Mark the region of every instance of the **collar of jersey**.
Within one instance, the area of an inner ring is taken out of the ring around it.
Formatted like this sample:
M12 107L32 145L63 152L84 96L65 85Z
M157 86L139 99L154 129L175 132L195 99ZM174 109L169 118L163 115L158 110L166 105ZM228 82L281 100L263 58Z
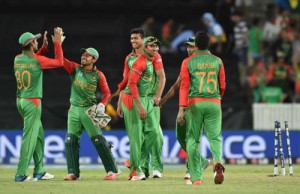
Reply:
M197 54L211 54L209 50L205 49L207 50L198 50L194 53Z
M79 65L83 68L84 71L88 73L96 71L97 69L95 65L93 65L93 69L91 71L87 71L85 70L83 65Z

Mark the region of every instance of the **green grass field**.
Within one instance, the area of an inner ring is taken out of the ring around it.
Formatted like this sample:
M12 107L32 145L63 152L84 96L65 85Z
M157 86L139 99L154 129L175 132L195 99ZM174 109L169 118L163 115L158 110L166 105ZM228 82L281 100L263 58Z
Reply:
M225 165L226 170L224 175L225 179L222 185L215 185L213 181L213 175L211 165L204 173L203 185L186 185L183 177L185 173L185 165L180 165L171 167L165 166L165 170L161 179L148 179L145 181L128 181L126 176L130 173L128 169L122 168L122 173L117 181L105 181L102 179L105 174L104 169L95 169L83 168L81 171L82 180L78 181L72 181L70 182L62 180L66 173L66 168L53 168L49 166L48 171L55 175L55 179L46 181L28 182L17 183L12 180L15 173L15 167L6 167L0 166L0 193L3 194L77 194L97 194L101 193L114 194L186 194L190 193L229 194L243 194L247 193L256 194L272 194L276 193L295 194L300 192L300 175L296 172L300 171L299 165L294 165L294 176L288 176L268 177L273 171L273 166L269 165ZM286 167L287 173L288 168Z

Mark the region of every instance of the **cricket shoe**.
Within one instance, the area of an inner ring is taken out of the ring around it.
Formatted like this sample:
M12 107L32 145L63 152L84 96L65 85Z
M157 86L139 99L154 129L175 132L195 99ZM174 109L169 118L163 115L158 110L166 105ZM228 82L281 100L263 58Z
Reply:
M187 179L186 182L186 184L191 185L201 185L202 183L202 181L201 180L197 180L193 182L189 179Z
M130 173L129 177L128 175L128 180L131 180L133 176L134 176L138 175L136 173L136 169L134 169L134 171Z
M189 172L187 171L184 177L185 180L190 180L190 176L191 177Z
M31 180L31 176L16 175L14 179L16 182L26 182Z
M104 178L104 180L116 180L118 178L119 174L120 173L115 173L111 171L110 170Z
M224 176L223 174L225 170L224 166L220 163L216 163L214 166L214 180L215 184L222 184L224 180Z
M208 158L205 164L204 162L204 166L203 164L202 169L203 170L207 169L210 163L210 161ZM186 173L184 177L185 180L189 180L191 176L190 175L189 171L186 171Z
M192 183L194 185L201 185L202 183L202 181L201 180L197 180Z
M191 179L185 179L186 183L186 184L191 185L192 185L192 183Z
M146 180L146 177L144 173L142 173L139 175L132 176L131 181L137 181L142 180Z
M158 170L153 170L153 176L151 177L156 178L162 178L162 173Z
M68 174L65 178L64 176L64 180L69 181L73 181L81 179L79 178L81 177L77 177L73 174Z
M146 177L144 173L142 173L139 175L137 175L136 170L136 169L131 173L130 174L128 178L128 180L136 181L139 180L146 180Z
M142 169L144 173L146 178L152 178L150 176L149 169Z
M31 181L45 180L49 180L54 178L55 176L49 173L45 172L41 173L34 173L32 179L31 177Z
M118 167L118 171L117 173L119 176L122 172Z

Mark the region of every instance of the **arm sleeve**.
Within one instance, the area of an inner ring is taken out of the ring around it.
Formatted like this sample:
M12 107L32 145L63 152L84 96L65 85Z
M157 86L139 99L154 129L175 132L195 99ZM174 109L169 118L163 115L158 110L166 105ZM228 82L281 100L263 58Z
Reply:
M128 58L127 56L124 62L123 78L123 79L118 85L118 89L122 90L126 87L128 80L129 72L130 70L128 66Z
M111 92L107 82L106 78L102 72L98 70L97 71L97 72L100 78L98 84L98 86L101 91L103 95L102 99L101 100L101 104L102 102L105 106L107 104L110 96L111 96Z
M80 66L80 65L74 62L70 61L69 60L64 58L63 62L63 66L66 71L69 73L67 74L72 74L76 68L76 67Z
M40 62L42 70L43 69L50 69L54 68L63 67L63 54L62 47L60 43L54 43L55 59L51 59L43 56L37 55L36 56L37 60Z
M133 65L132 70L130 72L130 76L128 81L128 85L131 92L132 97L135 98L139 97L138 89L137 84L140 78L143 71L145 70L146 66L146 61L140 60L138 59Z
M48 47L46 47L42 46L36 53L38 55L46 56L49 52L49 51Z
M218 77L219 84L219 88L221 97L223 97L225 91L226 85L225 76L225 72L223 63L221 63L221 65Z
M214 35L217 36L221 36L223 34L223 30L221 26L222 25L216 24L215 24L213 28L214 32Z
M158 52L154 57L152 61L153 65L155 70L158 70L163 69L163 64L161 56Z
M181 82L180 82L179 99L179 106L183 106L185 107L187 106L188 96L188 92L190 85L190 75L188 69L188 60L184 60L181 67L180 76Z

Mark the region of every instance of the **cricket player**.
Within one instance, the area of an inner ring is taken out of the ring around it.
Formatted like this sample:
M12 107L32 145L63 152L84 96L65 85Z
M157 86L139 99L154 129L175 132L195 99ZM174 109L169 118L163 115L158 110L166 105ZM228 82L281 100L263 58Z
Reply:
M176 137L179 143L184 150L185 152L186 150L186 135L187 131L185 122L183 125L182 123L182 125L177 122L176 123ZM179 91L180 83L181 80L179 76L176 81L171 87L165 96L161 99L160 106L161 106L170 98L174 96L175 92ZM189 37L185 43L187 50L188 56L190 56L195 53L196 50L198 50L198 48L195 44L195 37ZM210 160L200 156L202 158L200 158L202 162L202 168L203 170L207 168L209 166ZM184 179L188 181L190 180L190 175L188 165L187 163L187 168L186 173Z
M80 64L64 59L64 68L70 76L71 80L71 91L70 100L71 106L68 113L68 131L65 140L65 145L67 162L68 174L63 180L72 181L80 179L79 156L80 138L84 128L89 136L101 159L107 174L104 178L104 180L115 180L119 176L118 167L113 156L108 143L102 133L101 129L97 125L96 127L87 112L91 107L97 105L96 112L103 114L105 110L105 106L108 102L111 93L104 74L96 67L95 62L99 59L99 54L97 50L93 48L85 48L81 49L81 64ZM97 104L96 93L98 88L99 88L103 95L101 102Z
M38 54L44 54L48 51L45 45L47 45L47 31L44 35L44 46L35 54L38 49L38 44L37 39L41 38L41 34L37 34L35 35L29 32L26 32L21 35L19 39L19 43L23 49L22 53L16 56L14 60L14 72L17 85L16 100L16 104L18 111L22 118L24 124L19 161L16 174L14 179L16 182L43 180L53 179L54 175L46 172L44 166L43 160L44 152L44 131L41 121L41 113L42 109L41 100L43 96L43 71L48 69L59 68L63 67L63 53L61 45L64 39L63 32L61 28L58 27L54 29L54 35L51 37L54 44L55 60ZM33 177L29 176L28 168L33 157L34 167Z
M152 62L155 70L153 75L152 84L152 88L148 96L154 101L154 105L153 109L156 123L155 126L159 126L155 129L159 135L158 134L158 139L156 141L153 145L150 153L145 152L146 148L145 147L146 143L145 143L143 143L142 150L142 168L147 178L150 175L149 171L150 165L152 168L152 177L155 178L161 178L162 176L163 168L162 155L163 137L163 133L160 124L160 109L159 104L165 85L166 79L163 64L162 59L159 53L158 53L154 55ZM145 142L148 140L146 139L145 138Z
M153 65L155 70L155 77L152 84L153 92L149 93L149 97L153 99L156 105L154 108L155 112L156 119L159 127L156 129L160 135L157 140L157 143L153 144L153 148L151 151L152 154L151 159L152 159L153 177L158 178L162 177L161 173L163 169L162 158L161 160L162 146L163 136L162 131L159 124L160 120L160 111L157 105L160 101L161 95L165 85L165 75L162 60L160 55L157 51L152 60ZM125 88L128 82L129 71L132 67L132 65L138 57L144 53L143 42L145 35L144 31L140 28L136 28L131 30L131 35L130 39L132 46L133 50L126 58L124 62L123 79L118 85L118 89L111 97L111 99L116 96L120 95L119 98L117 110L119 116L123 117L122 105L121 107L122 92ZM149 154L144 151L145 150L144 145L142 148L143 157L142 168L147 178L149 175L149 167L150 163L148 163L149 159ZM130 161L126 161L125 164L129 169L131 165Z
M160 43L156 37L148 37L143 40L144 48L144 53L135 60L130 71L127 86L122 97L122 108L124 115L125 124L130 143L130 174L128 178L130 180L145 180L146 178L144 173L141 168L141 152L142 144L145 144L143 152L149 153L152 146L157 140L159 134L157 128L159 127L153 111L154 101L148 97L148 96L152 89L153 85L152 80L154 75L153 58L158 52Z
M224 94L226 85L225 80L225 73L223 63L221 59L212 54L208 51L209 41L209 36L204 32L201 31L197 32L195 42L198 49L193 55L183 60L180 73L180 79L181 79L179 95L179 110L177 118L177 122L183 125L186 121L187 129L187 143L186 147L188 156L188 162L191 178L191 182L186 182L188 183L198 185L202 184L203 174L202 163L200 155L200 146L203 126L205 126L204 130L210 145L213 157L214 173L214 180L215 184L222 184L224 179L223 172L226 170L222 164L222 151L221 128L222 117L221 106L221 99ZM185 113L186 115L185 120L184 119Z

